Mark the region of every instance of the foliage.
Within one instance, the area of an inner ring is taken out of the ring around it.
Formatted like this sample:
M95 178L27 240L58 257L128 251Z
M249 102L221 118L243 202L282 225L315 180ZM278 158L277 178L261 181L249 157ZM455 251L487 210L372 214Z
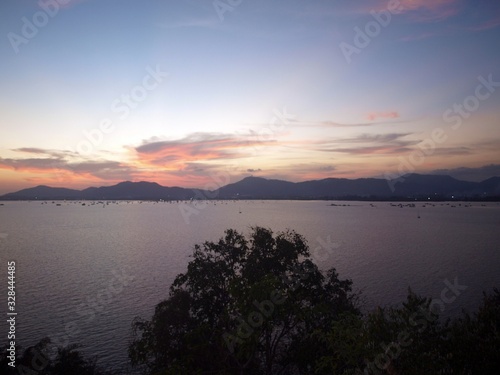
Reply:
M483 303L474 315L463 313L458 319L443 321L432 309L432 300L417 295L409 288L407 299L398 307L380 308L363 315L357 307L357 295L351 291L351 280L340 280L334 268L324 273L313 263L305 239L293 230L274 234L269 229L254 227L248 239L235 230L227 230L221 240L196 245L186 272L178 275L170 288L169 297L157 305L152 320L134 319L134 338L129 347L129 355L132 365L150 375L207 374L232 375L282 374L287 375L358 375L373 374L410 375L431 374L464 375L497 375L500 368L500 291L495 288L492 294L484 294ZM5 355L0 361L0 374L75 375L114 375L118 372L104 371L97 367L95 358L87 359L78 350L78 345L55 349L47 337L26 350L16 346L16 370L8 365L9 359ZM9 349L5 344L1 349L4 354Z
M35 345L27 348L23 351L21 347L16 347L16 358L15 367L9 366L10 358L4 357L0 362L0 373L4 375L24 374L35 375L116 375L117 372L101 370L96 364L96 358L87 359L78 351L79 345L72 345L63 348L61 347L57 348L57 354L51 355L49 347L51 343L50 338L44 338ZM6 352L8 347L6 345L1 348L2 353Z
M455 320L443 321L432 309L432 300L417 295L409 288L407 298L400 307L379 308L363 316L356 307L357 296L351 292L351 280L340 280L334 269L322 274L312 261L307 244L301 236L292 231L274 234L268 229L255 227L248 240L238 232L230 230L217 242L207 242L196 246L186 273L178 275L170 289L169 298L158 305L151 321L138 319L133 323L135 338L128 350L133 365L143 366L148 374L314 374L318 375L399 374L455 374L460 375L497 374L500 367L500 293L496 288L492 295L485 295L483 304L474 317L466 314Z
M498 374L500 367L500 293L496 288L491 296L485 294L483 304L477 313L472 317L466 313L460 318L443 322L431 309L431 299L420 297L409 290L407 300L398 308L378 309L364 316L349 314L334 323L328 332L318 332L318 337L328 348L330 353L317 362L316 374L405 374L413 375L428 374L491 375Z
M225 237L216 242L207 242L195 246L192 260L188 264L187 272L177 276L170 290L169 298L157 305L153 318L149 321L136 319L133 324L136 336L129 349L132 364L147 366L147 373L234 374L281 374L308 373L313 363L326 353L324 346L313 337L315 330L332 325L343 313L359 314L355 304L356 295L351 293L351 280L339 280L338 275L333 268L324 275L311 260L309 249L303 237L291 230L273 235L271 230L255 226L248 240L235 230L226 230Z
M450 363L454 374L498 374L500 369L500 291L496 287L491 295L484 294L482 307L473 316L466 314L461 318L456 320L451 324L450 337L448 344L448 350L450 359Z

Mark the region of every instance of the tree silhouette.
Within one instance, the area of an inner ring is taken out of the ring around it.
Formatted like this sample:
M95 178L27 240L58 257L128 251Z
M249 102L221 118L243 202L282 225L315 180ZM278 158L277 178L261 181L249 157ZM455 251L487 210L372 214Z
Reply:
M484 294L483 303L474 315L463 313L461 317L442 321L431 309L432 300L417 295L409 288L407 299L398 307L380 308L362 315L357 307L357 295L351 291L351 280L340 280L334 268L322 273L313 262L305 239L292 230L275 234L269 229L254 227L248 238L234 230L227 230L221 240L196 245L186 271L178 275L171 286L168 298L157 305L151 321L136 318L132 324L135 336L129 346L129 355L132 365L150 375L194 374L199 375L258 375L262 374L305 375L349 375L372 374L409 375L432 374L469 375L497 375L500 368L500 291L495 288L492 294ZM117 375L117 371L105 371L98 367L96 358L86 359L75 345L55 348L47 337L29 348L16 347L16 369L9 365L11 359L6 356L0 357L0 374L75 375ZM0 349L3 353L10 353L9 345L3 345Z
M129 348L129 353L132 363L137 366L145 366L149 374L177 374L181 373L200 374L292 374L310 370L315 361L326 354L324 346L312 335L319 327L328 327L344 313L359 314L355 304L356 295L351 292L351 280L340 280L334 268L323 274L312 261L305 239L294 231L281 232L275 235L269 229L254 227L248 239L234 230L227 230L224 237L217 242L207 242L196 246L186 272L178 275L170 288L169 298L156 306L154 317L149 321L136 318L133 324L135 337Z
M28 347L24 350L20 347L16 347L16 359L15 368L9 365L10 360L5 356L0 362L0 373L3 375L19 375L17 374L27 375L118 375L118 372L109 370L103 370L97 366L95 357L91 359L85 358L77 349L81 346L77 344L70 345L66 347L57 347L57 353L53 356L50 355L49 345L52 341L48 338L42 338L36 345ZM7 350L7 346L0 348L3 353Z

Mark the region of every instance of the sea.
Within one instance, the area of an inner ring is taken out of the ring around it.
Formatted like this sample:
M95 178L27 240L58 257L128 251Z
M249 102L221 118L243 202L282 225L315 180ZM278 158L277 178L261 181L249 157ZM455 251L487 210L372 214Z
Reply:
M228 228L236 229L247 236L256 225L276 231L294 230L306 238L314 260L323 271L335 267L341 279L352 279L354 290L361 293L360 302L364 311L369 311L377 306L398 306L405 300L409 287L417 293L434 299L444 318L456 316L463 311L474 312L482 301L483 293L500 286L500 204L475 202L397 202L283 201L239 200L235 201L163 202L120 201L89 202L81 201L36 201L0 202L0 255L3 275L0 287L3 300L0 305L7 314L7 262L15 261L16 323L16 342L26 348L45 337L62 346L79 344L82 352L90 357L96 357L98 365L129 373L127 349L132 337L132 322L137 316L147 320L153 316L155 305L168 297L169 287L176 276L185 271L195 244L219 240ZM5 321L0 345L6 344L9 326Z

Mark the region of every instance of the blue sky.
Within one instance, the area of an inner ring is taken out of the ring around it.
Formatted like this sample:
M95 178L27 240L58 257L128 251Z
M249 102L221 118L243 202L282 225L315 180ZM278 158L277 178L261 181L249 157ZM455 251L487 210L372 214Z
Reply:
M109 185L124 180L150 180L166 185L201 187L214 180L216 174L224 173L234 182L249 174L295 181L331 177L395 176L407 172L431 173L438 171L477 181L500 173L499 161L500 79L500 3L492 1L438 0L283 1L237 0L122 1L106 0L4 0L0 6L0 129L0 193L40 184L74 187Z

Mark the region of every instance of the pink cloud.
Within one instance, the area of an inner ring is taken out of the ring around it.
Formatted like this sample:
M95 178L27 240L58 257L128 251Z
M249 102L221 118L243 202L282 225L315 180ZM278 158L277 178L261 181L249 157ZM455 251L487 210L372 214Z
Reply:
M483 22L483 23L470 28L469 29L473 31L481 31L495 28L499 26L500 26L500 17L496 17L498 18L488 20L488 21Z
M399 0L404 10L413 10L423 8L428 9L433 11L437 11L446 7L450 7L454 5L458 1L454 0Z
M461 0L399 0L400 13L407 13L413 20L426 22L442 20L454 16L459 13ZM368 10L368 3L364 7L366 12L373 11L371 10L380 11L387 10L388 2L384 0L379 2L375 6L371 3Z
M459 0L400 0L404 12L413 12L416 20L421 21L433 21L445 19L456 15L459 11ZM419 14L416 14L417 10Z
M370 121L375 121L381 119L395 119L400 118L400 117L399 113L395 111L390 111L392 112L372 112L367 115L367 119Z
M89 0L66 0L66 2L56 2L58 3L60 8L67 9L65 8L70 8L77 5L77 4L88 1Z

